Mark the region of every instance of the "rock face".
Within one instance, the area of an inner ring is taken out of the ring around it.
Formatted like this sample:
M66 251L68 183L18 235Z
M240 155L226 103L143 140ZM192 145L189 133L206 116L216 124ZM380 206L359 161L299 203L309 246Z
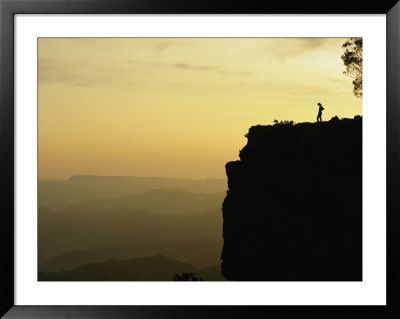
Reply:
M353 119L339 120L335 117L330 122L290 124L281 124L251 127L247 135L248 143L240 152L240 161L228 162L226 166L229 190L223 204L223 229L224 245L222 255L222 274L227 280L244 281L357 281L362 280L362 118L357 116Z

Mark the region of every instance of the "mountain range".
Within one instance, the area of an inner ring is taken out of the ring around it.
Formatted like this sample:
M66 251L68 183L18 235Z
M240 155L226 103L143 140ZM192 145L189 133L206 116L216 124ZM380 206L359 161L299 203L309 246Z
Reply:
M66 180L40 180L38 183L38 207L47 207L56 210L63 209L69 206L84 204L99 199L110 199L137 194L141 194L156 189L165 188L182 188L192 192L214 193L226 191L227 187L226 179L187 179L156 177L113 176L102 176L81 175L77 176L73 176Z
M220 266L217 265L200 269L189 264L171 259L161 255L146 257L142 258L125 260L110 260L100 263L92 263L83 265L73 270L57 272L39 272L38 277L39 281L172 281L175 274L190 273L194 273L197 277L207 281L223 281L224 279L220 273Z
M89 264L101 264L111 260L122 261L160 256L184 264L189 264L193 272L220 264L222 245L222 218L221 205L226 193L222 191L212 193L188 191L188 189L169 187L171 188L157 188L138 194L132 194L111 198L97 198L92 194L94 199L86 202L70 201L72 205L54 208L42 206L38 208L38 269L41 274L40 278L50 278L45 274L64 274L56 280L66 277L64 272L72 271L68 278L76 274L78 279L82 277L82 269L76 272L79 267ZM137 275L143 280L148 277ZM114 178L109 179L113 184ZM164 276L165 280L170 277Z

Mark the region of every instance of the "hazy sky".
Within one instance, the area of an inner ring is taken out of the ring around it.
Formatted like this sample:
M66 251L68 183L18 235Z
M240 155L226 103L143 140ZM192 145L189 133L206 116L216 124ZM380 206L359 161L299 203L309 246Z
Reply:
M352 79L343 75L344 67L340 57L343 51L341 46L345 39L297 38L197 39L193 38L135 39L43 39L39 40L38 56L39 90L39 178L65 179L72 175L118 175L205 178L213 177L225 178L224 163L238 159L239 150L247 143L244 135L252 125L271 125L274 119L301 122L315 122L318 110L317 103L321 102L325 108L322 120L329 120L332 116L349 117L362 113L362 101L352 94Z

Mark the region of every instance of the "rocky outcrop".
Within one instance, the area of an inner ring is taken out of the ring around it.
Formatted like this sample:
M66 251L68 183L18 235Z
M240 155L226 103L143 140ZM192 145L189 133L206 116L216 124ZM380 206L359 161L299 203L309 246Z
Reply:
M222 275L229 280L264 281L355 281L362 280L362 118L357 116L353 119L340 119L334 118L328 122L315 123L283 124L251 127L247 135L248 143L240 152L240 160L226 163L229 190L223 204L223 229L224 245L222 255Z

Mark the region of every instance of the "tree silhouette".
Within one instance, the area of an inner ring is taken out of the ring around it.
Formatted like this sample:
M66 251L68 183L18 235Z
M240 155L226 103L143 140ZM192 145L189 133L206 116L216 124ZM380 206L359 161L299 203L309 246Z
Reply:
M173 280L174 281L203 281L203 279L201 278L196 277L194 273L182 273L182 276L178 275L180 274L175 274Z
M363 49L362 38L349 38L342 46L344 52L341 58L347 70L342 73L354 78L353 83L354 87L353 92L356 97L362 97L363 93L362 84L362 76L363 54Z
M292 126L296 124L295 123L294 121L289 121L287 120L283 121L279 121L275 119L274 122L273 120L274 125L288 125Z

